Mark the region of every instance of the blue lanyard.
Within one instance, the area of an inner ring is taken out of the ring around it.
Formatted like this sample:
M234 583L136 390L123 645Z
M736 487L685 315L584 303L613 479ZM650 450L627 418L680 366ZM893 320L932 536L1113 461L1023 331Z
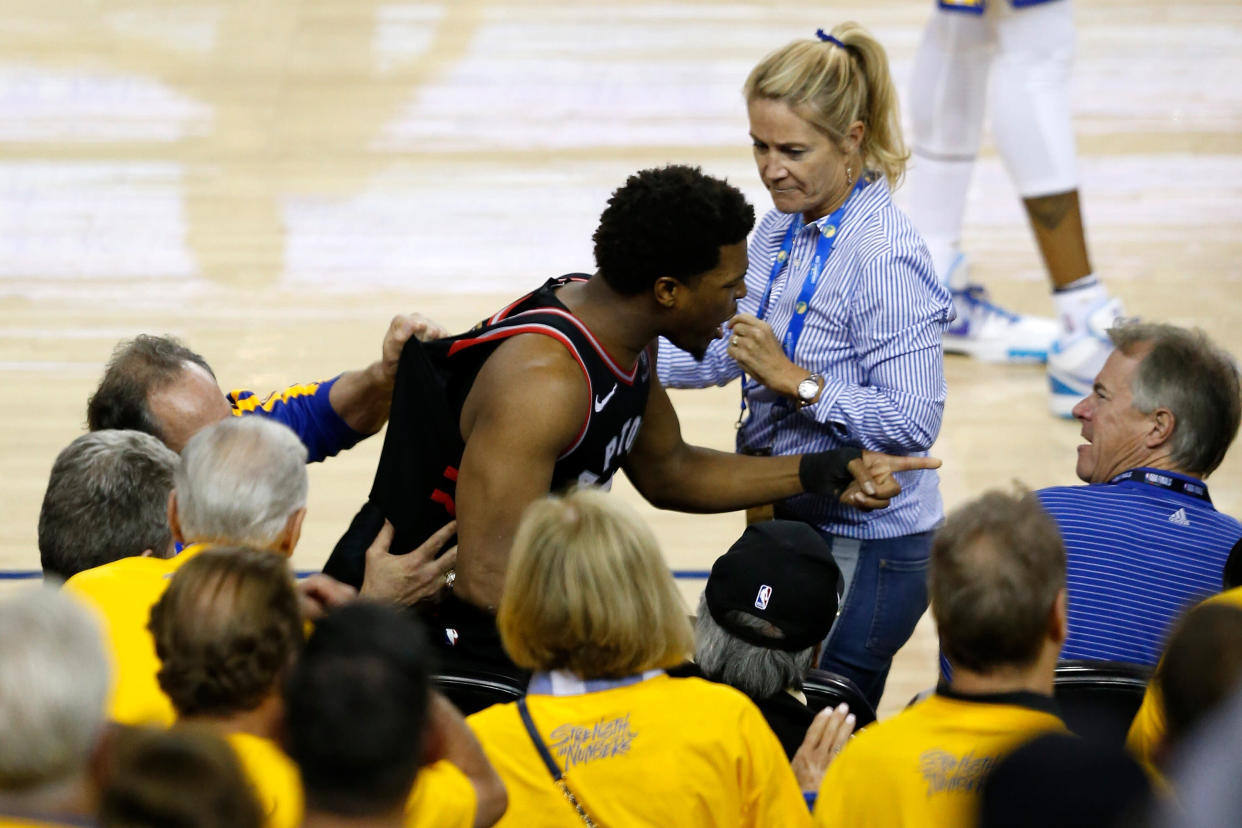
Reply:
M787 357L792 360L805 323L806 314L838 235L842 218L851 198L869 182L866 176L860 176L844 202L829 216L822 226L808 274L794 307L790 322L782 341L782 347ZM775 281L789 261L795 238L800 227L800 215L794 215L787 230L781 247L772 265L767 286L756 315L762 321L765 317L770 303ZM746 421L746 398L753 385L752 379L743 374L741 409L737 424L739 428Z
M805 317L811 300L826 267L827 260L834 246L844 212L852 196L867 184L866 176L860 176L847 198L827 219L822 226L808 274L797 300L788 328L782 341L782 345L787 357L792 360L805 323ZM756 317L762 320L766 316L775 282L789 260L800 223L799 216L795 215L789 226L780 249L773 263L765 293Z

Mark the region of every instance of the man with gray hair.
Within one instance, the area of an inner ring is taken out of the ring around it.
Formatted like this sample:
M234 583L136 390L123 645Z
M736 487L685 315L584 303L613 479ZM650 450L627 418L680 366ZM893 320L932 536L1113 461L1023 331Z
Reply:
M751 525L724 555L715 561L699 603L695 633L695 665L704 678L737 688L754 700L791 760L801 745L815 715L801 691L802 682L818 660L819 651L836 616L842 577L825 540L810 526L797 521L773 520Z
M0 815L45 823L83 824L95 816L95 793L90 768L104 732L109 669L98 627L86 611L69 598L50 588L27 588L0 599Z
M179 457L156 438L138 431L107 430L82 434L61 451L53 466L39 516L38 541L44 577L64 580L83 570L131 556L169 557L175 552L167 518L167 506Z
M1115 349L1096 378L1092 392L1073 408L1087 443L1078 447L1076 473L1086 486L1046 488L1037 492L1042 504L1057 522L1067 546L1070 632L1061 658L1115 660L1155 666L1170 625L1183 610L1221 588L1222 574L1232 548L1242 539L1242 523L1215 510L1204 481L1221 463L1238 430L1242 412L1238 369L1233 359L1200 332L1165 324L1128 322L1109 330Z
M814 809L815 826L857 825L861 813L874 828L914 825L950 828L974 823L978 807L978 792L989 769L1023 742L1047 731L1066 732L1053 699L1054 670L1066 631L1065 549L1054 523L1030 492L1013 495L991 491L953 511L935 536L928 569L931 609L943 652L954 670L951 681L895 716L862 730L828 766Z
M173 722L173 708L155 680L159 664L147 625L149 613L176 570L210 545L246 545L290 557L297 544L306 510L308 486L305 446L288 427L263 417L228 418L198 431L186 444L174 475L174 490L168 501L168 521L172 537L183 549L173 558L128 557L78 573L65 582L65 589L94 607L103 618L118 676L110 710L113 719L128 724ZM452 523L409 555L389 555L386 543L392 532L385 534L367 551L368 563L375 571L363 585L362 594L377 600L406 604L439 590L444 570L452 565L452 554L432 559L453 532ZM315 575L300 584L307 612L351 599L355 591L323 575Z

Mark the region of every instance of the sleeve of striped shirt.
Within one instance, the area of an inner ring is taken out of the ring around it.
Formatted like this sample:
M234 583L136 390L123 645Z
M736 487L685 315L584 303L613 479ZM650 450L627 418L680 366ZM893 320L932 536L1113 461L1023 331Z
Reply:
M863 266L851 309L850 338L863 378L858 384L829 373L819 402L802 410L803 415L843 427L850 440L872 450L904 453L928 450L936 440L941 424L946 394L942 347L943 332L949 317L951 301L948 291L939 282L920 239L898 239L885 253Z
M307 448L309 462L318 462L351 447L364 437L349 426L330 405L330 391L337 378L323 382L291 386L280 392L274 392L261 400L250 390L231 390L228 396L236 415L259 415L278 421L292 429Z

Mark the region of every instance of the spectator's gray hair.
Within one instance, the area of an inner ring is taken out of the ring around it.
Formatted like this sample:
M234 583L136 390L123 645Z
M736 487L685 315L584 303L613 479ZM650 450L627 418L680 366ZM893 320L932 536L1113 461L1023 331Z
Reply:
M102 430L81 435L60 452L53 465L38 520L38 543L44 575L66 579L80 571L151 550L156 557L167 557L172 542L167 516L167 503L179 457L157 438L140 432L125 430Z
M1147 415L1159 408L1167 408L1175 417L1175 428L1170 443L1171 456L1179 471L1205 477L1219 466L1238 431L1242 412L1238 369L1233 357L1214 344L1200 329L1185 329L1170 324L1130 321L1114 327L1107 332L1116 348L1130 356L1150 348L1135 371L1131 384L1132 405Z
M88 611L67 595L48 587L29 588L0 600L0 791L21 795L67 781L83 770L98 742L106 718L106 705L109 688L109 667L100 630Z
M701 596L698 608L695 632L695 661L705 677L731 686L754 698L770 697L788 688L800 688L804 679L813 666L814 646L795 653L753 645L732 635L715 621L707 607L706 596ZM784 637L781 631L766 621L739 611L732 611L728 614L729 622L752 628L774 638Z
M277 541L292 514L307 504L308 481L306 469L307 450L293 431L278 422L256 415L227 418L196 433L185 446L175 475L178 515L183 536L187 542L212 542L269 548Z

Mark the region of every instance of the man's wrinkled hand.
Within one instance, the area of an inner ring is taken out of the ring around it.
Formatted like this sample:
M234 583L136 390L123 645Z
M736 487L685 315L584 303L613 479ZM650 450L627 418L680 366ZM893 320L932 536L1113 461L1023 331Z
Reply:
M456 521L451 521L432 535L427 541L407 554L391 554L390 549L394 533L392 524L387 520L366 553L365 573L360 595L369 599L404 606L437 595L448 581L448 575L455 565L457 550L453 548L439 557L435 557L456 531Z
M853 734L856 718L843 703L835 707L824 708L816 715L808 729L803 741L790 762L802 790L807 793L817 793L828 767L844 747Z
M304 579L299 580L297 585L299 603L304 619L314 621L319 619L330 610L354 600L359 593L353 587L321 573L315 573Z
M411 337L423 342L448 336L450 331L430 318L416 312L394 316L384 337L382 348L382 363L384 371L390 376L395 376L402 351Z

